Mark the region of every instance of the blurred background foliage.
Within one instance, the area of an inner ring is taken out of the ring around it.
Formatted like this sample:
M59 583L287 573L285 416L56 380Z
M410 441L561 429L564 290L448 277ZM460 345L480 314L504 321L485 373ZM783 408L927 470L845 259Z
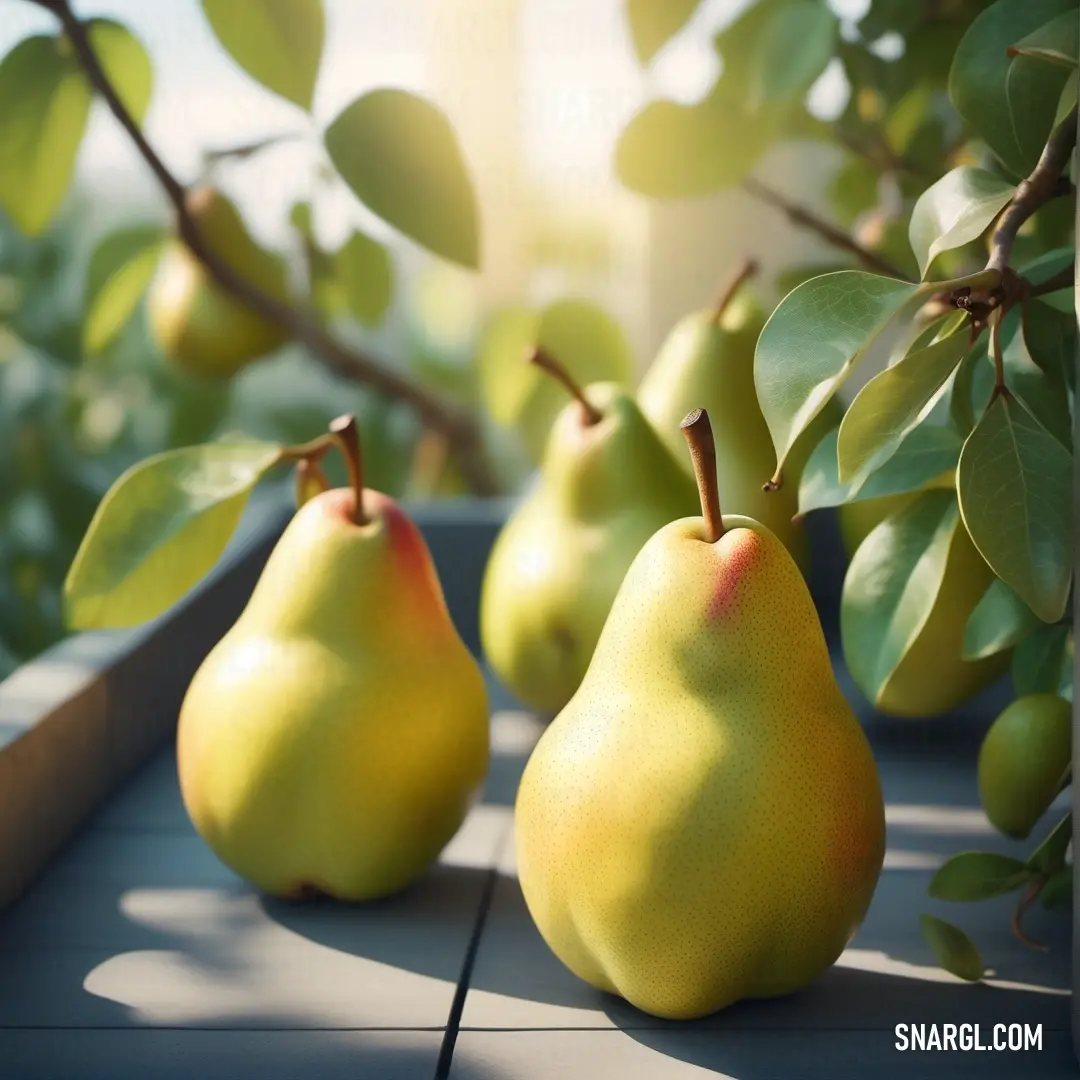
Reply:
M1003 171L981 141L971 138L947 91L956 44L989 0L842 0L797 6L830 13L805 24L784 18L784 0L720 0L678 5L686 24L653 26L633 14L664 5L604 0L595 13L527 0L457 0L433 6L478 31L436 40L432 96L448 109L476 183L488 247L481 276L425 254L362 215L331 242L319 225L320 203L344 190L320 145L300 187L315 195L289 198L273 240L288 262L291 291L343 341L367 347L451 401L477 411L502 488L517 491L529 477L560 394L531 371L502 362L532 336L549 343L579 376L634 382L676 316L713 296L722 273L743 253L762 257L762 289L774 302L809 277L860 262L799 223L791 207L804 207L907 275L919 276L907 232L916 198L947 170L966 163ZM443 439L421 427L411 409L333 375L298 347L288 344L221 383L194 379L163 360L141 300L99 336L101 280L159 242L169 224L161 201L101 210L100 191L76 182L58 217L36 238L24 237L0 210L0 677L62 636L60 585L99 499L122 470L151 454L237 432L289 444L309 439L345 410L361 419L370 486L411 498L454 497L466 489ZM222 183L248 218L247 194L276 183L275 165L295 126L287 123L234 147L205 144L194 172ZM1014 252L1019 266L1070 240L1073 201L1059 198L1026 224ZM939 257L934 274L954 278L986 262L986 239L982 237ZM657 103L705 120L707 139L681 123L634 135ZM496 81L547 65L550 81L528 92L497 94ZM382 31L415 22L418 2L372 9ZM498 54L503 34L546 42L547 52ZM578 67L592 74L579 102L566 90ZM398 45L382 62L409 69L413 56ZM848 401L873 371L867 369L843 391ZM770 17L781 32L759 32ZM381 69L364 53L375 81ZM5 14L21 0L0 0Z

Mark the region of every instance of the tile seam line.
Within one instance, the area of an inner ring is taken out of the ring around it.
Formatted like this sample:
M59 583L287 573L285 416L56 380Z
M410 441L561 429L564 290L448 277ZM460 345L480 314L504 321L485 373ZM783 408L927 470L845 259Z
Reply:
M507 829L492 855L474 925L466 950L458 983L447 1020L437 1062L433 1080L448 1080L452 1066L454 1051L474 966L480 943L490 910L499 874L498 869L503 853L512 833Z

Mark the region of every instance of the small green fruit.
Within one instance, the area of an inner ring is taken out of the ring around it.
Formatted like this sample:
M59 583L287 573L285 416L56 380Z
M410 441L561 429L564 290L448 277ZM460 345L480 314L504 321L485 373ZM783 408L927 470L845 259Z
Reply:
M178 368L197 377L222 379L234 375L249 362L280 347L289 338L285 331L255 312L221 288L187 246L177 239L168 246L147 296L150 331L166 358ZM260 289L280 300L287 296L285 267L281 259L259 247L248 233L234 204L213 188L199 188L188 196L188 209L204 241L238 273Z
M981 801L988 818L1002 833L1018 839L1025 838L1056 797L1071 759L1072 709L1068 702L1052 693L1026 695L1014 701L997 717L984 738L978 759L978 780Z

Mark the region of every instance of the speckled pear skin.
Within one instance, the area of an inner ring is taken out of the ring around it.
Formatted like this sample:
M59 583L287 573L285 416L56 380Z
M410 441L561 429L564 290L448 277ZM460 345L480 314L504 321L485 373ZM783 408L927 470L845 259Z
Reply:
M628 392L612 384L593 384L585 389L587 400L604 414L599 424L586 425L578 403L570 403L558 416L547 445L538 484L517 509L498 536L487 565L481 594L480 630L485 656L496 675L524 704L552 716L567 703L582 680L621 581L639 549L662 526L694 511L700 502L694 484L656 436Z
M178 763L183 800L196 829L225 864L269 894L291 897L317 891L345 900L368 900L400 890L432 862L457 830L486 772L489 751L488 712L483 675L451 623L428 549L419 531L392 499L373 491L364 492L369 525L353 524L353 492L335 489L315 497L298 511L272 553L244 613L199 668L183 702L178 729Z
M725 535L710 545L702 518L680 520L661 529L642 549L623 582L581 688L542 736L525 769L516 802L517 863L523 894L537 926L552 950L577 976L659 1018L686 1019L706 1015L743 998L782 995L804 986L835 961L857 929L871 901L884 856L884 808L876 766L862 729L836 684L818 617L799 570L782 544L761 524L735 515L724 517Z

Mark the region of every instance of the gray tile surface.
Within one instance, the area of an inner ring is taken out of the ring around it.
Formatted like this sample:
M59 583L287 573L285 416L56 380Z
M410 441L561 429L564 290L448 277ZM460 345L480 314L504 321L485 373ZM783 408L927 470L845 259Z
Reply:
M711 1080L864 1080L868 1077L916 1080L1071 1080L1077 1073L1068 1034L1057 1032L1044 1035L1042 1051L1002 1052L898 1052L891 1034L878 1032L802 1030L740 1032L725 1034L688 1030L460 1032L450 1074L451 1080Z
M956 850L974 846L1016 853L1029 848L1000 840L978 809L971 758L946 757L947 740L911 725L876 724L874 733L888 805L889 857L866 925L839 963L803 992L778 1001L742 1003L693 1025L661 1022L576 980L554 958L531 923L513 872L512 802L522 767L543 726L523 713L503 712L493 728L493 763L482 802L430 873L400 897L370 905L288 904L259 897L214 858L194 833L180 803L172 752L160 754L115 796L27 895L0 918L0 1080L170 1080L174 1078L283 1080L436 1078L447 1027L457 1032L451 1075L459 1080L594 1080L665 1080L726 1075L744 1080L845 1080L873 1069L887 1077L1077 1077L1068 1034L1068 919L1034 908L1028 932L1053 946L1047 955L1025 950L1007 932L1010 897L977 905L944 905L926 899L931 869ZM903 1054L893 1049L893 1026L900 1023L1042 1023L1042 1052ZM985 985L963 985L938 969L918 930L917 913L925 909L961 924L978 942L995 973ZM491 895L463 1002L456 988L487 896Z
M250 1077L254 1080L432 1080L442 1041L441 1033L400 1031L392 1032L321 1031L225 1031L144 1029L132 1031L50 1031L46 1037L39 1031L20 1030L0 1032L0 1075L6 1080L239 1080Z

